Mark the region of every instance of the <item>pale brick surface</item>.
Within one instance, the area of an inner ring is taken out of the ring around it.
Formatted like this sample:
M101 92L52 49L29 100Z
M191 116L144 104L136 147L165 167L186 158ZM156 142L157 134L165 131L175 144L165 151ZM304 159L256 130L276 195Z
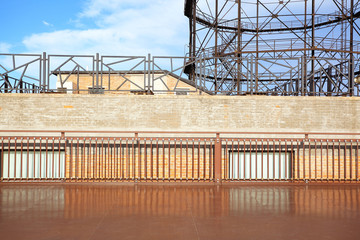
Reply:
M303 97L240 96L236 97L214 96L137 96L129 95L125 96L101 95L37 94L0 94L0 130L80 130L149 131L228 131L293 132L359 132L360 120L359 121L360 98Z

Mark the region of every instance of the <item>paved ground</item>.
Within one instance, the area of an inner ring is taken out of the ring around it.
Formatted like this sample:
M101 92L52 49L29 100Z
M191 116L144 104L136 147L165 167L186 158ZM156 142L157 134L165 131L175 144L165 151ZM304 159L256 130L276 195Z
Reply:
M123 239L207 239L290 239L360 239L360 185L278 185L226 185L221 187L212 185L178 185L174 186L154 185L122 185L88 184L76 185L52 184L38 185L0 184L0 239Z

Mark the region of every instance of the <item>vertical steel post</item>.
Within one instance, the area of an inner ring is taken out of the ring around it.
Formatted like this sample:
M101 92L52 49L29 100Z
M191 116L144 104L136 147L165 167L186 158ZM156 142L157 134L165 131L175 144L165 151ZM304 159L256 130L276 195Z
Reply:
M255 93L258 92L258 82L259 62L258 64L259 58L259 0L257 0L257 4L256 25L256 49L255 72Z
M315 0L312 0L312 34L311 53L311 75L312 75L310 83L310 94L311 96L315 95L315 74L314 75L315 71Z
M216 136L214 152L214 163L215 177L215 181L218 183L220 183L222 179L221 172L221 144L220 133L217 133Z
M9 83L8 76L9 75L5 74L5 78L4 89L4 93L8 93L8 88L9 84L7 83Z
M96 74L96 86L95 90L97 94L99 91L100 86L99 85L99 53L96 53L96 58L95 60L96 64L95 62L96 70L95 68Z
M50 87L47 83L46 65L47 58L46 57L46 52L43 52L42 61L42 75L43 87L43 91L46 92L48 91ZM41 90L41 85L40 88Z
M149 95L151 92L151 54L148 54L148 86L144 88L147 89Z
M304 7L304 54L302 57L302 74L303 72L302 81L302 86L301 88L302 94L300 95L305 96L305 89L307 77L307 51L308 47L307 42L307 1L304 1L305 6Z
M354 41L353 43L354 37L354 0L351 0L350 13L351 14L350 17L350 63L349 86L349 95L352 96L354 91L354 62L353 49Z

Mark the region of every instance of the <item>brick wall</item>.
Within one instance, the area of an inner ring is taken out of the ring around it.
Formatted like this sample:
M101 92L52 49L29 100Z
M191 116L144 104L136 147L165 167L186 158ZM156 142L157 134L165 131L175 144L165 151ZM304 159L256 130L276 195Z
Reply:
M5 130L11 129L32 130L80 130L145 131L245 131L278 132L360 132L360 98L304 97L282 97L248 96L231 97L215 96L122 96L96 95L39 94L0 94L0 129Z

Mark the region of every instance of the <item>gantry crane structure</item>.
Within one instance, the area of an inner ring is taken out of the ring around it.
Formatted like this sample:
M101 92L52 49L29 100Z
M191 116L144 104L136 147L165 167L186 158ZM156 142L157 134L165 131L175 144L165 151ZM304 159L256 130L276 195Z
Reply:
M188 56L194 63L187 66L185 71L191 79L215 94L238 95L252 94L265 95L316 96L350 96L359 95L360 71L359 59L360 55L360 1L350 0L185 0L185 15L189 20L189 41Z

